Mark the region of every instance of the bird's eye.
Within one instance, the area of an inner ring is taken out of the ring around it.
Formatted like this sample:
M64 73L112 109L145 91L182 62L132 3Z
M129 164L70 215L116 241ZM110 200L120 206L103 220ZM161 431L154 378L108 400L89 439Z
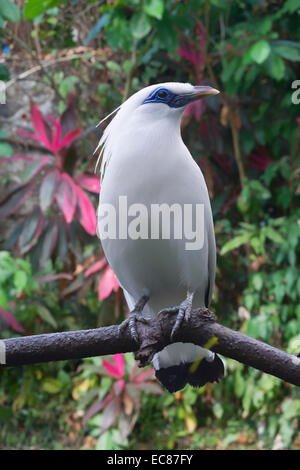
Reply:
M158 92L157 95L159 98L165 98L167 96L167 92L162 90Z

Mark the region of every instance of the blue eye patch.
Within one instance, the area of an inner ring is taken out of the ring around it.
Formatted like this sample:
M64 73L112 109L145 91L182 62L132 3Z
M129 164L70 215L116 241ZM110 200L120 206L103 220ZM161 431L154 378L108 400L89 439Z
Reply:
M142 104L153 103L163 103L173 108L179 108L185 106L194 101L193 94L187 94L177 95L168 89L166 88L157 88L144 100Z

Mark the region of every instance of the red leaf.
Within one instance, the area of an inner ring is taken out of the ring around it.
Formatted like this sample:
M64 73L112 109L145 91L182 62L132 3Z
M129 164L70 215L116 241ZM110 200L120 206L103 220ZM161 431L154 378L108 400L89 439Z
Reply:
M23 176L23 181L25 182L29 182L42 168L46 165L50 158L51 157L45 156L47 157L39 157L40 159L35 160L30 163L26 168L24 171Z
M24 129L17 129L17 132L22 135L26 137L28 137L38 142L41 142L40 138L36 135L23 130ZM43 141L42 143L44 143Z
M20 333L24 333L25 331L23 327L16 319L13 313L7 310L4 310L1 306L0 308L0 317L2 317L8 325L9 326L13 328L16 332Z
M52 151L52 144L49 139L47 131L47 123L44 118L38 107L33 103L31 106L31 114L33 125L40 142L42 142L48 149Z
M119 370L120 376L123 376L124 372L125 363L123 354L121 353L117 354L116 353L113 357L115 363L118 370Z
M53 152L57 152L59 149L59 145L61 137L61 130L62 132L61 124L51 115L46 116L50 119L53 124L55 128L56 132L53 131L52 134L52 138L53 146L52 144Z
M125 385L125 380L123 379L118 379L113 385L113 390L115 395L117 396L121 394L124 389Z
M88 233L92 235L96 234L96 223L97 223L95 210L89 198L83 190L79 186L75 185L75 189L77 194L78 200L78 214L79 222Z
M40 206L42 211L45 212L51 204L53 200L55 192L60 175L60 173L56 170L49 172L44 178L41 184L39 196L40 202Z
M100 192L100 177L96 175L92 175L82 174L78 176L77 176L75 180L81 187L91 192L98 193Z
M34 184L30 185L28 185L24 187L22 187L13 193L11 197L0 207L0 219L9 215L17 210L28 196L35 188Z
M116 277L114 272L113 271L110 266L107 266L107 267L102 276L99 282L98 291L98 298L100 301L106 298L110 295L113 290L116 291L119 289L119 284Z
M265 170L272 162L272 158L267 148L261 145L258 145L255 151L254 151L248 156L249 162L249 164L253 167L261 170Z
M180 41L181 48L177 50L177 53L190 62L198 69L202 67L204 63L204 56L205 34L205 29L202 22L198 19L195 33L200 39L199 44L197 49L192 41Z
M134 380L135 383L139 383L143 382L152 378L154 378L154 370L155 369L151 368L145 371L144 371L137 376Z
M62 134L64 135L69 131L77 127L76 111L75 98L75 94L71 92L68 96L68 102L66 110L62 114L60 119L60 123L62 128Z
M48 225L44 231L41 240L39 259L39 264L41 268L46 262L47 262L51 255L56 245L58 232L58 227L54 222L53 220L48 222Z
M19 241L19 245L21 249L21 254L25 253L24 252L24 247L26 247L32 240L37 230L40 223L40 220L42 216L40 209L38 207L33 210L33 211L25 220L25 225L20 236Z
M135 383L134 386L137 390L142 391L143 391L159 395L163 393L163 392L161 388L157 383L153 382L143 382L139 383Z
M201 116L205 110L206 104L205 106L205 102L202 100L195 102L190 104L186 109L184 112L184 115L189 115L194 116L197 121L200 121Z
M105 257L103 257L103 258L96 262L91 265L87 270L84 275L84 277L87 277L96 272L100 271L107 263L107 261Z
M71 274L65 273L59 273L57 274L46 274L36 278L35 279L36 282L41 285L45 283L48 283L62 279L72 280L73 278Z
M108 361L104 359L102 361L102 365L105 369L110 374L115 378L121 378L123 374L123 372L121 375L119 369L114 365L112 364Z
M96 400L90 407L85 415L83 419L83 426L85 426L90 418L92 418L95 414L99 413L102 409L108 405L113 398L113 394L111 391L104 400Z
M189 47L185 45L182 42L181 48L177 50L177 53L190 62L194 64L192 65L197 65L198 60L197 53L193 45L189 45Z
M101 423L101 433L103 433L113 425L120 411L122 402L121 403L121 399L119 396L110 401L110 403L105 408L102 414Z
M21 253L25 254L26 252L30 251L33 246L35 243L35 242L39 237L41 233L45 219L43 213L41 217L40 216L39 224L33 237L30 243L23 248Z
M66 146L68 146L77 136L81 134L82 130L80 129L75 129L68 131L64 136L61 142L60 142L59 146L57 150L59 150Z
M71 178L67 173L63 173L55 196L57 203L64 215L65 219L67 223L71 223L75 212L77 199L76 192L77 186L73 182Z
M9 162L12 161L23 160L27 160L32 161L36 158L28 155L17 154L10 157L0 157L0 160L3 161Z

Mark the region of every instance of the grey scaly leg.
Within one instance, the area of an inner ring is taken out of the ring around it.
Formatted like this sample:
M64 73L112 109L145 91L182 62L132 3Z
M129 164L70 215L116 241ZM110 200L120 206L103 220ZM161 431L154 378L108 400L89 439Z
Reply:
M177 315L176 321L172 329L171 335L171 339L173 339L176 334L177 333L182 322L185 317L186 322L187 321L189 320L192 309L192 303L194 295L194 292L189 292L188 290L186 299L178 306L164 309L159 312L158 311L158 316L160 316L167 313L174 313L178 312Z
M142 312L143 309L149 299L148 295L143 295L139 300L132 311L130 313L128 318L123 322L119 326L119 330L120 332L128 326L132 337L133 337L136 343L139 343L139 340L137 331L136 326L136 322L139 321L147 324L148 320L147 319L143 317Z

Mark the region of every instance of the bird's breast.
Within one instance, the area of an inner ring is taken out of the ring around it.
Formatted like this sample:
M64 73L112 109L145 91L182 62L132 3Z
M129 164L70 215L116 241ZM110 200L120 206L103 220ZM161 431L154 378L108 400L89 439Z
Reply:
M168 145L153 145L151 149L138 146L131 151L119 148L118 155L112 156L106 171L101 189L98 216L98 229L104 219L105 215L101 208L113 207L111 214L115 214L115 232L112 237L103 237L103 226L99 232L105 254L117 276L121 285L135 298L146 292L153 296L162 296L162 292L166 292L166 301L172 291L178 296L188 288L204 290L207 283L207 259L208 253L206 224L211 224L210 204L205 183L201 172L184 145L173 145L171 141ZM190 221L190 233L185 231L185 220L194 215L194 224ZM187 249L187 244L193 245L192 234L199 239L195 249ZM199 206L198 219L196 206ZM166 306L172 304L170 299ZM190 211L186 216L185 209Z

